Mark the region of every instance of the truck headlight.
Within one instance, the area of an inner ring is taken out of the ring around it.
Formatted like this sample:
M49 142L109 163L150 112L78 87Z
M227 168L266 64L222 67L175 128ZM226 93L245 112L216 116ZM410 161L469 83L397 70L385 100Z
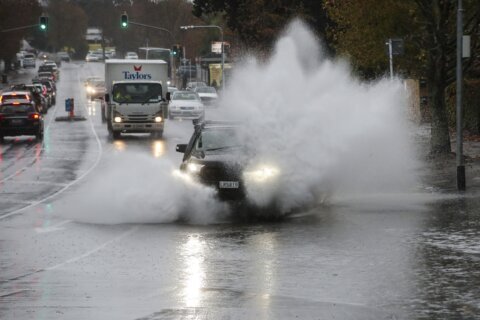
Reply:
M115 118L114 116L114 122L117 123L121 123L122 122L122 118L120 116L116 116Z
M157 115L154 119L155 122L158 123L162 121L163 120L162 117L158 116Z
M246 180L250 180L255 182L259 182L259 183L268 181L275 178L279 175L280 171L278 168L271 166L260 166L262 167L255 168L252 170L245 171L244 174Z

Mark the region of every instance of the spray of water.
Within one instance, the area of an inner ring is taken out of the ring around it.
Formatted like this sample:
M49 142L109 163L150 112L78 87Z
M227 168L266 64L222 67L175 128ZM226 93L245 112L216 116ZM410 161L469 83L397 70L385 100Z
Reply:
M228 206L216 200L214 190L179 176L178 163L166 158L156 159L146 154L125 151L120 155L114 154L107 160L108 166L97 169L90 180L55 204L54 210L56 214L64 218L87 223L106 224L135 223L165 223L183 221L195 224L206 224L216 222L228 212Z
M274 198L281 204L281 210L286 212L297 206L314 203L323 200L328 195L331 199L348 194L398 193L411 191L417 184L415 172L418 167L412 143L407 115L407 95L400 80L381 80L374 83L363 83L354 77L346 62L329 60L324 57L319 42L301 22L294 21L277 43L271 59L263 64L251 57L242 65L236 67L236 71L223 98L224 113L245 124L245 137L250 145L255 145L257 157L251 161L275 163L281 170L280 181L273 186L260 190L254 185L248 186L250 198L262 205Z
M221 113L214 117L240 121L245 129L242 133L247 145L255 148L249 164L269 164L279 169L278 179L268 184L246 184L250 200L261 207L274 201L279 207L279 215L296 208L314 205L327 199L334 202L347 196L369 202L372 195L382 195L384 200L395 194L410 192L418 185L415 173L418 168L407 118L407 95L400 81L384 79L373 83L364 83L355 78L345 61L333 61L324 57L318 40L300 21L294 21L279 40L270 60L262 63L251 57L236 65L235 72L221 101ZM121 157L106 160L109 164L98 176L91 179L56 208L65 217L87 222L102 223L143 223L172 222L184 218L194 223L213 223L228 210L226 205L215 200L213 190L175 177L172 173L180 164L168 157L154 159L147 155L124 152ZM73 208L70 203L81 203Z

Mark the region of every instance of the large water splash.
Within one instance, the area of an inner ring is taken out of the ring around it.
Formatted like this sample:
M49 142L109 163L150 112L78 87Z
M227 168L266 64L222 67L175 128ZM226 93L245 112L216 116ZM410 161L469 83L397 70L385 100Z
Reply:
M248 184L247 189L251 201L263 206L274 200L280 205L279 216L296 208L315 205L328 197L333 203L344 200L348 196L364 206L365 202L378 204L387 199L390 205L393 198L403 203L412 198L403 194L414 191L418 184L415 173L417 166L407 115L407 95L400 80L383 79L373 83L364 83L354 77L347 62L327 59L323 54L319 41L301 22L297 21L289 26L277 43L271 58L263 63L251 57L236 65L234 74L222 99L222 112L214 117L233 119L244 123L246 144L255 148L251 163L267 163L280 167L280 179L272 184ZM227 214L228 208L214 199L214 190L195 184L187 184L171 175L180 163L171 155L155 160L148 155L127 152L117 159L108 160L109 166L56 206L56 211L65 218L94 223L143 223L174 222L184 217L192 223L206 223L219 222L218 217ZM124 170L135 163L135 170Z
M246 124L246 139L256 146L258 159L251 160L275 162L281 169L281 180L271 189L259 192L258 188L249 187L251 198L260 203L266 202L270 197L279 200L283 211L287 211L296 206L316 202L328 195L333 196L387 193L401 193L412 191L417 184L415 172L418 165L415 155L407 115L407 94L401 81L382 79L373 83L365 83L355 78L346 62L327 59L323 54L319 42L303 23L294 21L277 43L271 59L263 64L252 58L248 59L241 65L236 66L236 71L229 83L222 102L224 114Z

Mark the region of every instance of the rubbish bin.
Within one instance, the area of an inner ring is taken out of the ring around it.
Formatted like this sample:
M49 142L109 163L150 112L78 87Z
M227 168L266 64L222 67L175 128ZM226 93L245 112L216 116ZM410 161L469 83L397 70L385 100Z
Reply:
M5 73L1 75L2 83L6 84L7 82L7 74Z

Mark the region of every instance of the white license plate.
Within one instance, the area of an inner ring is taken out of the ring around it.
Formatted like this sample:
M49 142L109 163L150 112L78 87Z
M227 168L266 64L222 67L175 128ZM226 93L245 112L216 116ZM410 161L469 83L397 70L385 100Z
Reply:
M12 119L11 122L12 125L21 125L23 124L23 120L21 119Z
M138 125L134 125L134 128L141 129L139 128L144 128L144 125L140 125L136 124Z
M227 188L234 189L239 188L239 182L237 181L220 181L219 183L219 187L222 188Z

